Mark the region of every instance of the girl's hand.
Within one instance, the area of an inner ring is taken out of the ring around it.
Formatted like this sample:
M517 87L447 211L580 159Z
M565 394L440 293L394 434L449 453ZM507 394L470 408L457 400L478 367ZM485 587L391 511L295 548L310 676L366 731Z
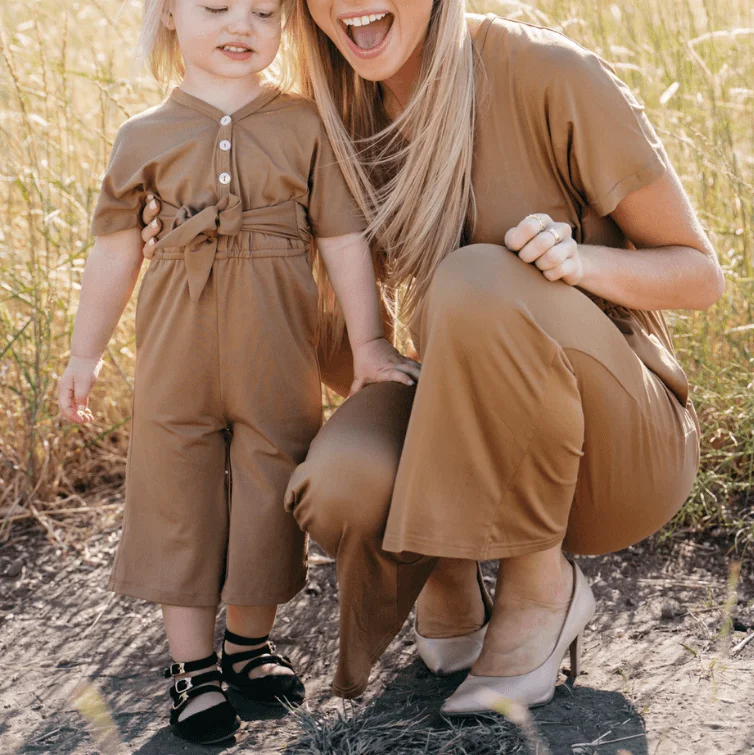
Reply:
M413 386L419 378L421 368L420 364L403 356L384 338L379 338L363 344L353 351L354 373L354 378L349 395L354 395L365 385L370 383L391 381Z
M156 243L156 238L161 229L161 222L157 216L161 208L159 200L150 194L147 197L147 203L142 213L142 219L145 225L141 233L142 239L145 244L144 249L145 257L148 248Z
M509 230L505 236L505 244L511 250L518 253L519 258L528 263L534 263L549 281L561 280L572 286L578 285L584 274L583 263L578 244L573 240L571 227L566 223L556 223L546 214L540 213L528 216L514 228Z
M97 379L103 363L99 360L72 356L59 383L58 395L61 412L64 417L77 424L91 423L94 418L88 406L88 397L92 387Z

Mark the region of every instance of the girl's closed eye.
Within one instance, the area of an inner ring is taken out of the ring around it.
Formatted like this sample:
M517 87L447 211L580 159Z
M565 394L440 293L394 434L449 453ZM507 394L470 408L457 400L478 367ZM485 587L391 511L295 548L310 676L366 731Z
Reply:
M228 10L227 6L219 7L203 6L205 10L212 14L219 14L227 11Z

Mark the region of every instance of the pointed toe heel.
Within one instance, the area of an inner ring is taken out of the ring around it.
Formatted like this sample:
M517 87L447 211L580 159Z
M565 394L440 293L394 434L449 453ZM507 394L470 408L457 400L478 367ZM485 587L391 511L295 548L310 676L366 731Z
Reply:
M445 638L430 638L422 636L415 625L414 634L418 655L429 670L436 675L445 676L470 669L478 658L481 652L491 616L492 601L484 584L481 568L477 563L477 580L480 590L484 606L485 617L483 626L471 633L455 637Z
M594 616L596 606L593 595L585 577L577 565L573 562L574 584L570 603L560 635L552 652L542 665L530 672L522 675L506 677L492 677L470 674L441 708L441 713L447 716L466 716L490 712L499 708L498 702L512 702L529 707L536 707L549 703L554 694L562 660L566 652L570 650L570 662L569 677L575 677L580 673L581 639L584 628Z

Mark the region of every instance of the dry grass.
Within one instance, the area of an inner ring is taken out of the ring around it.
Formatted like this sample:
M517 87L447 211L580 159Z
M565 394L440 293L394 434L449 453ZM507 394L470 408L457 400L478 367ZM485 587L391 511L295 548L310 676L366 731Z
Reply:
M107 366L92 399L98 420L93 427L74 428L59 421L55 400L55 382L66 361L81 274L89 245L88 222L115 128L128 116L159 100L163 93L130 62L141 6L138 0L102 0L71 2L5 0L0 10L0 275L0 519L5 535L19 516L34 515L64 542L75 544L85 530L64 528L55 511L93 507L122 480L130 411L133 362L133 310L124 317L106 355ZM749 0L627 0L619 4L598 0L588 3L547 0L531 5L505 0L475 0L472 7L558 28L610 60L646 104L701 217L717 246L729 280L725 299L708 313L678 313L671 316L680 356L696 386L694 397L704 424L704 464L695 493L675 524L697 527L721 526L736 533L743 544L754 540L749 492L754 465L754 392L752 388L754 225L754 11Z
M429 721L426 715L418 714L414 717L407 717L406 711L380 710L373 706L360 710L344 705L343 711L328 714L314 713L304 708L293 711L300 733L283 751L289 755L331 755L336 752L351 755L375 755L393 753L404 755L535 755L547 755L546 747L538 740L530 744L523 732L501 717L490 715L459 723L447 720Z

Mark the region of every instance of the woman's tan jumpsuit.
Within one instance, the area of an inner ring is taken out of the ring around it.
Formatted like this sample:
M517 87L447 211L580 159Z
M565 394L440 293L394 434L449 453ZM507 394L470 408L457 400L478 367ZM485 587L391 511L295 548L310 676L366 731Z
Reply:
M416 390L389 383L369 386L337 410L315 439L305 462L295 470L286 500L300 526L336 558L340 592L340 659L334 683L336 693L353 697L365 689L372 665L399 630L438 557L497 560L558 546L589 555L621 549L655 532L677 512L691 489L700 456L698 427L684 374L673 357L671 341L661 315L614 306L560 282L553 283L501 245L506 232L530 213L542 212L571 225L577 243L622 247L628 243L609 215L624 196L656 180L666 169L663 149L637 102L604 62L558 33L509 20L470 18L481 63L479 73L480 102L473 182L479 215L471 243L443 260L410 330L424 366ZM324 366L325 380L346 389L351 376Z
M271 605L286 602L306 583L306 538L283 507L285 489L294 467L303 459L321 423L321 391L315 344L318 294L311 270L310 237L333 237L364 229L364 223L348 190L312 103L270 89L231 115L177 89L163 104L129 120L119 131L93 220L93 235L105 235L137 226L147 192L160 198L162 229L140 289L136 317L137 356L133 414L126 480L126 505L123 533L109 585L117 592L155 602L186 606L216 606L219 600L238 605Z

